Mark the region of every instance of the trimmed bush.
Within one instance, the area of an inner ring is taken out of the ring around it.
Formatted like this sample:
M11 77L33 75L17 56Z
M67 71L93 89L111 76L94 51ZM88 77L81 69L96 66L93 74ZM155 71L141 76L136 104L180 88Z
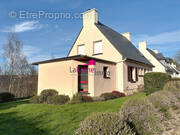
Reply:
M83 103L84 102L93 102L93 100L91 96L82 96Z
M136 135L134 134L133 134L129 126L122 122L120 115L116 114L118 113L113 113L107 112L105 113L97 113L92 115L88 117L82 122L81 123L80 128L76 130L75 134L78 135Z
M5 102L14 100L14 95L8 92L2 92L4 93L0 93L0 102Z
M125 94L118 91L112 91L112 93L116 98L125 97Z
M102 97L106 100L115 99L117 97L112 93L103 93L103 95L102 93L100 97Z
M94 102L105 101L105 98L101 97L92 97L92 98Z
M55 95L57 96L52 96L48 98L47 103L49 104L53 104L58 105L67 103L70 99L69 96L63 95Z
M46 89L42 91L40 95L42 96L44 104L45 103L46 103L49 97L58 95L58 92L56 90L52 89Z
M161 90L163 90L164 87L167 82L171 80L171 76L166 73L153 72L145 74L144 79L144 89L147 95L148 95L154 92Z
M43 103L43 99L42 96L32 96L34 97L30 98L30 103L34 104L38 104Z
M147 100L143 99L132 99L128 101L127 101L122 107L120 111L120 115L124 122L126 122L133 130L136 134L141 135L160 135L162 131L162 127L161 122L159 117L160 117L153 106L149 103L148 102Z
M81 94L77 93L78 94L74 94L70 102L70 104L75 104L82 103L83 102L83 98Z

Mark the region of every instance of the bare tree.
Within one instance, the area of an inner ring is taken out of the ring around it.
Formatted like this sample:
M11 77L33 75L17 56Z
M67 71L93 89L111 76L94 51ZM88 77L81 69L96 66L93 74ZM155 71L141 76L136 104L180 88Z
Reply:
M34 82L31 81L37 81L37 79L31 78L34 74L35 77L37 74L35 76L35 69L30 65L28 63L27 59L23 53L23 46L22 42L18 39L17 35L13 33L10 33L8 36L8 40L7 44L5 44L3 48L4 52L3 51L4 61L4 67L5 73L8 77L9 78L9 82L8 91L11 93L15 94L16 97L21 97L28 96L29 92L29 83L33 85L34 85Z
M19 65L18 64L19 58L21 58L21 53L22 49L21 51L22 46L21 42L18 40L17 36L13 33L9 33L8 36L8 43L4 45L3 50L4 48L3 57L4 55L5 65L5 72L9 77L10 80L9 81L10 85L9 83L9 92L12 92L12 90L14 82L13 76L16 75L17 75L17 70Z

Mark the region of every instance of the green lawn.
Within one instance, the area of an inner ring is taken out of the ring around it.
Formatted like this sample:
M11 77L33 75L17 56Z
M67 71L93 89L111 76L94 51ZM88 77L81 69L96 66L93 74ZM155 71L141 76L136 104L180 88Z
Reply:
M28 100L24 100L15 102L3 103L0 104L0 135L73 135L74 131L78 128L81 121L89 115L95 112L106 112L104 111L118 112L124 102L131 98L141 98L145 97L145 93L140 93L135 95L127 97L120 98L103 102L99 102L87 103L71 105L56 105L34 104L30 104L29 105Z

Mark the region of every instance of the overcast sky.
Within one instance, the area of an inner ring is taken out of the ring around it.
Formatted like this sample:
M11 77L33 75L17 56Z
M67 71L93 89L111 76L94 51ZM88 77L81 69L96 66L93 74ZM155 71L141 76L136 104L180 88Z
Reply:
M25 54L31 62L49 59L52 54L56 57L61 57L66 56L82 26L82 18L79 14L89 9L94 8L98 9L99 15L99 20L106 25L121 33L126 32L132 32L132 40L135 46L137 46L138 42L143 40L148 42L148 47L151 49L157 49L168 57L172 57L175 55L176 51L180 49L180 0L116 0L112 1L106 0L45 0L0 0L0 52L2 52L2 45L6 43L7 35L8 32L14 32L18 34L20 39L23 41Z

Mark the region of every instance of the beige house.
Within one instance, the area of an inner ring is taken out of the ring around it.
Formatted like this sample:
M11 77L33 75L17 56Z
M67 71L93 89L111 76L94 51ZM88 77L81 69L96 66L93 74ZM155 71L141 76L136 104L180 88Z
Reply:
M39 66L38 87L38 94L45 89L55 89L59 91L59 94L65 94L70 96L71 98L73 94L80 92L92 96L98 96L103 93L107 92L118 91L123 92L127 94L137 89L138 85L144 85L143 78L144 73L151 71L153 66L134 46L131 42L131 36L129 32L121 34L113 30L107 26L103 24L98 21L98 13L96 9L92 9L83 13L83 26L69 53L67 57L39 62L33 64Z
M147 47L147 42L143 41L144 42L139 42L139 51L151 62L154 66L152 71L155 72L160 72L167 73L172 76L171 77L175 78L179 78L180 76L180 71L177 70L176 65L172 63L169 59L170 58L165 58L162 53L159 53L158 50L152 50L148 48Z

